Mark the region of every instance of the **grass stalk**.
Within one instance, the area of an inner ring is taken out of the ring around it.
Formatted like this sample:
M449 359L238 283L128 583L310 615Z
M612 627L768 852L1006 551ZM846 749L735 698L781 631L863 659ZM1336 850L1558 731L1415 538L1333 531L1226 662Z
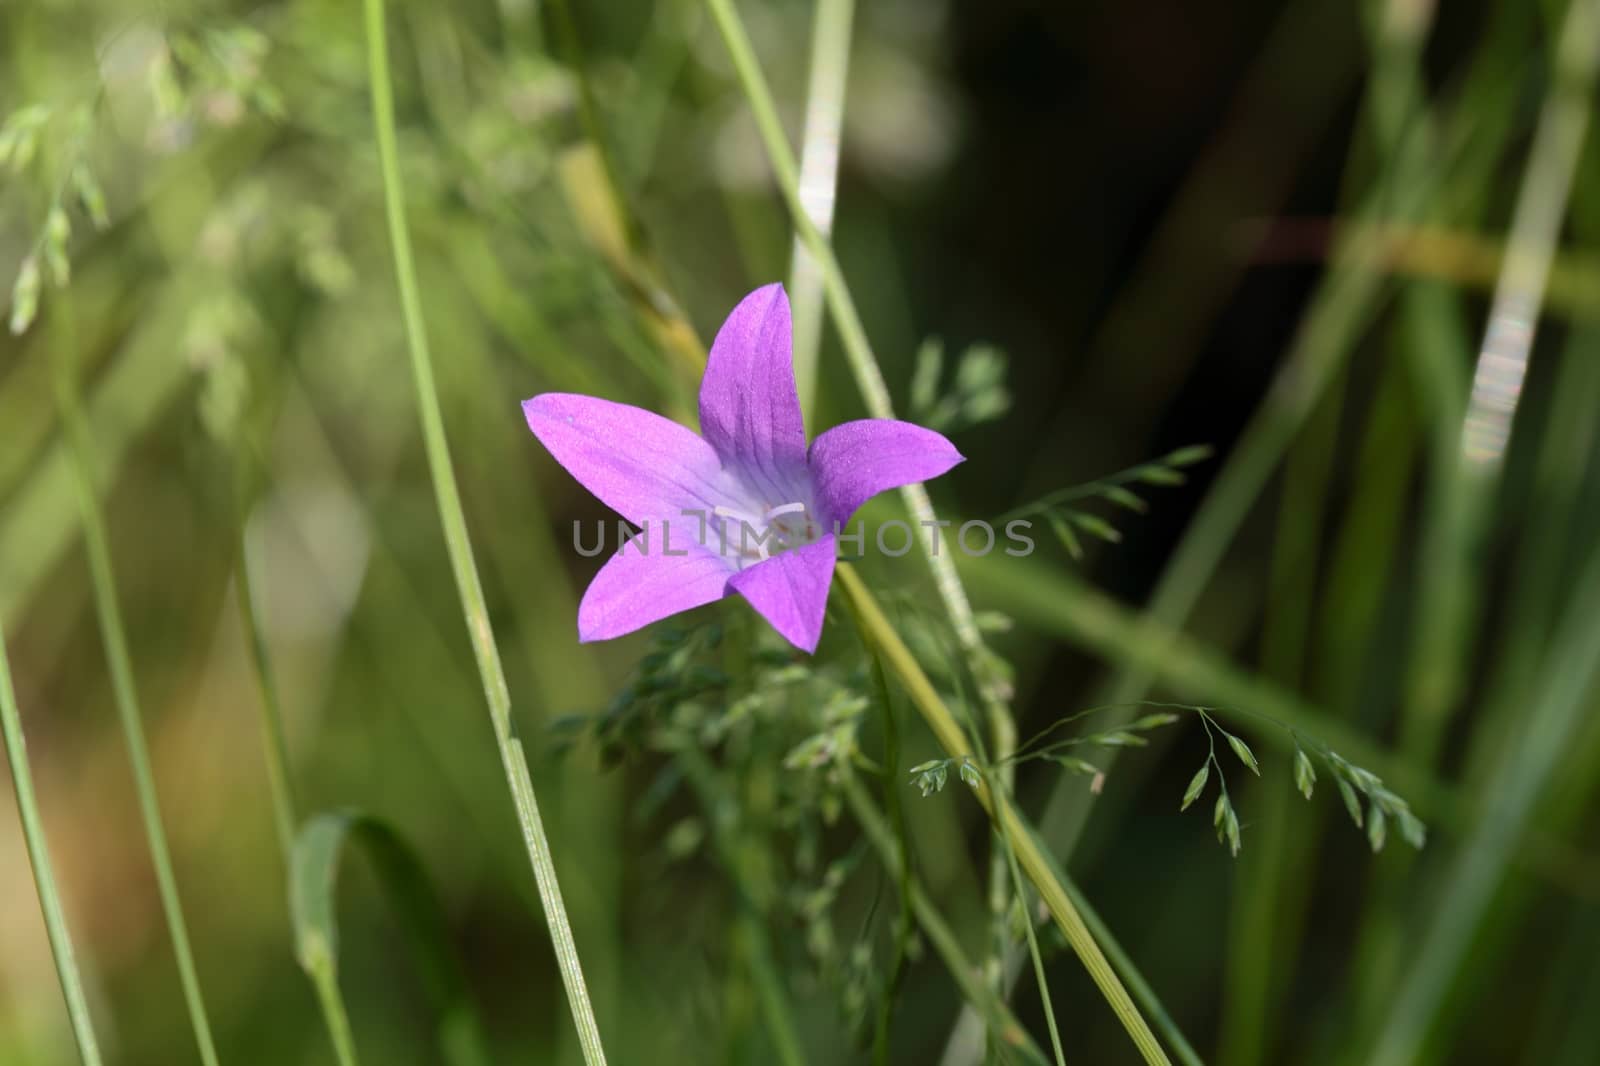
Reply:
M1170 1064L1167 1056L1054 873L1038 840L1011 805L982 783L973 790L983 807L995 818L999 831L1017 854L1019 865L1034 885L1054 919L1147 1063ZM836 577L874 648L905 689L948 756L959 760L974 753L963 729L887 619L870 590L849 564L840 564Z
M736 803L718 779L716 769L701 749L690 742L674 746L676 758L704 810L715 852L738 893L734 935L748 964L757 997L767 1025L766 1033L782 1066L805 1066L806 1060L790 1008L783 977L774 962L763 920L763 907L742 872L746 867L741 856L741 842L732 834L729 820L720 813L732 810ZM735 646L740 638L734 635L731 640ZM738 647L737 654L742 656L746 650Z
M246 532L247 510L241 502L237 523L237 557L235 583L241 623L244 629L252 666L260 697L258 709L263 751L275 826L286 867L293 850L299 824L282 712L271 664L270 654L261 625L259 610L250 569Z
M257 708L274 825L287 876L292 869L293 855L300 825L280 700L250 570L247 530L249 493L245 489L245 461L242 455L235 462L238 496L235 525L236 543L235 586L239 609L259 696ZM315 970L309 973L340 1066L357 1066L354 1039L336 973L330 959L325 971Z
M0 723L21 823L48 939L77 1047L83 1066L100 1066L101 1056L61 897L58 889L33 782L3 634L0 634Z
M919 925L964 997L985 1021L1000 1047L1018 1049L1034 1065L1046 1063L1044 1054L1018 1020L1007 1003L980 979L977 961L971 960L912 870L907 876L912 911ZM876 808L867 790L853 774L844 780L845 798L853 814L887 870L894 874L899 868L900 844L885 815Z
M1589 124L1600 53L1600 1L1571 0L1556 46L1555 81L1543 105L1520 190L1478 358L1454 466L1443 489L1437 549L1428 553L1433 580L1424 586L1425 599L1402 736L1406 750L1423 763L1434 763L1462 691L1463 661L1469 652L1481 606L1472 581L1466 579L1476 565L1491 523L1504 459L1576 170Z
M1015 849L1003 833L999 833L997 825L997 834L1000 840L999 849L1004 855L1007 868L1011 876L1017 899L1022 908L1023 925L1029 954L1042 1001L1056 1066L1065 1066L1065 1057L1058 1026L1052 1005L1047 977L1035 930L1033 917L1029 910L1026 886L1019 868ZM1001 797L1000 802L1009 805L1009 800Z
M1282 789L1270 790L1261 781L1251 790L1263 805L1259 845L1241 862L1241 883L1231 902L1229 924L1234 948L1228 956L1219 1059L1238 1066L1250 1066L1266 1060L1277 1029L1274 1003L1282 986L1277 970L1285 964L1278 934L1288 910L1297 910L1298 894L1279 895L1283 882L1305 858L1288 826L1291 815ZM1282 481L1262 637L1262 672L1292 690L1301 684L1312 623L1321 537L1343 404L1345 374L1332 385L1289 457Z
M587 1066L603 1065L605 1057L523 748L513 723L510 696L477 570L451 461L424 323L420 293L408 232L396 140L393 94L388 61L384 0L364 0L371 98L390 241L428 462L450 561L499 752L533 870Z
M160 898L174 952L187 1013L204 1066L217 1066L218 1060L189 939L163 821L117 593L106 524L96 487L93 466L94 447L89 426L80 404L75 380L73 332L68 294L62 292L53 304L54 343L50 345L57 404L68 447L90 573L92 593L112 686L114 701L128 752L138 805Z
M855 0L819 0L814 17L811 62L807 90L803 140L798 173L799 195L810 222L825 240L830 237L836 202L839 163L842 147L842 130ZM815 259L797 233L793 243L788 289L792 307L794 373L803 413L813 413L824 308L823 277Z
M314 961L308 968L319 1004L327 1024L339 1066L359 1066L352 1029L338 983L336 968L329 956Z

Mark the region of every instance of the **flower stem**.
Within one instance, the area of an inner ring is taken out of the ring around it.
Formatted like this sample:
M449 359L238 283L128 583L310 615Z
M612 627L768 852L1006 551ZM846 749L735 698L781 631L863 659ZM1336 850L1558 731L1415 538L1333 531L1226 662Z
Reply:
M396 141L393 95L387 55L384 0L364 0L370 87L385 206L405 333L413 371L426 452L447 548L499 751L533 870L586 1063L598 1066L606 1061L524 751L513 724L510 697L475 562L452 466L422 313L420 294L405 215Z
M979 801L993 817L1005 841L1016 851L1019 866L1036 888L1054 919L1147 1062L1171 1066L1168 1058L1100 948L1066 890L1055 876L1038 840L1011 804L981 781L973 790ZM867 635L890 670L894 672L949 757L960 760L973 754L963 729L895 630L863 581L847 563L837 566L836 575Z
M64 292L56 302L52 318L58 338L50 345L58 407L69 450L89 566L92 591L112 685L114 700L129 754L135 789L159 894L174 951L187 1010L203 1064L217 1066L218 1061L191 948L163 822L116 589L105 521L95 486L92 468L93 445L89 427L79 402L74 379L71 311Z
M81 976L76 961L70 933L57 886L31 776L19 711L14 692L3 634L0 634L0 730L3 734L18 810L53 957L80 1056L85 1066L100 1066L101 1059Z

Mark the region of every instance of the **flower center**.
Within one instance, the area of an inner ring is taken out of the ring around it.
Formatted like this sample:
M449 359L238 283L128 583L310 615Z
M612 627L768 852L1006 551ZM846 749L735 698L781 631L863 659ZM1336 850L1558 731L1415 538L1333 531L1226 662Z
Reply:
M741 565L768 559L774 551L784 551L815 542L821 536L818 524L812 519L804 502L794 501L771 506L764 502L759 512L724 506L715 507L712 514L721 519L719 547L723 554L735 556L743 561Z

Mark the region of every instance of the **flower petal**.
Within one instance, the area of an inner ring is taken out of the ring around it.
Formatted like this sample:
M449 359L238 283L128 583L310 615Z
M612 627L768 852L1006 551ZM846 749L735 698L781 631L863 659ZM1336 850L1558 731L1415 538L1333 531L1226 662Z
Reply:
M728 587L742 595L783 636L806 653L813 653L820 637L837 553L834 535L828 534L818 541L774 556L738 572L728 582Z
M686 555L665 554L660 550L643 552L631 543L612 556L596 575L583 596L578 612L579 641L586 642L616 638L666 617L727 596L731 566L715 553L691 547Z
M641 408L581 395L546 393L522 403L529 428L562 467L605 504L638 526L650 519L677 518L686 508L706 514L727 500L727 476L713 447L686 427Z
M807 443L793 372L790 309L782 284L772 284L751 292L733 310L717 334L709 354L699 398L701 432L724 460L760 483L757 487L779 495L793 481L793 473L803 469Z
M825 525L844 525L865 500L886 490L940 476L965 459L942 434L906 422L887 419L868 419L843 423L823 433L812 443L809 460L820 516Z

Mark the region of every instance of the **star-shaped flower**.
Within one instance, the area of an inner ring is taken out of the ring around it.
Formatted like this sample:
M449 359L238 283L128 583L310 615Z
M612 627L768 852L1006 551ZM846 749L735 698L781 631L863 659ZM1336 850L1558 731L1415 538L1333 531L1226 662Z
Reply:
M671 615L738 592L791 643L809 653L817 647L837 554L838 535L862 503L882 491L942 475L964 458L937 432L900 421L872 419L849 422L827 430L808 447L792 367L790 309L783 287L774 283L745 296L722 326L713 342L699 397L701 435L647 410L582 395L547 392L522 404L530 429L560 464L601 501L644 531L641 539L625 544L595 575L577 612L580 640L587 642L620 636Z

